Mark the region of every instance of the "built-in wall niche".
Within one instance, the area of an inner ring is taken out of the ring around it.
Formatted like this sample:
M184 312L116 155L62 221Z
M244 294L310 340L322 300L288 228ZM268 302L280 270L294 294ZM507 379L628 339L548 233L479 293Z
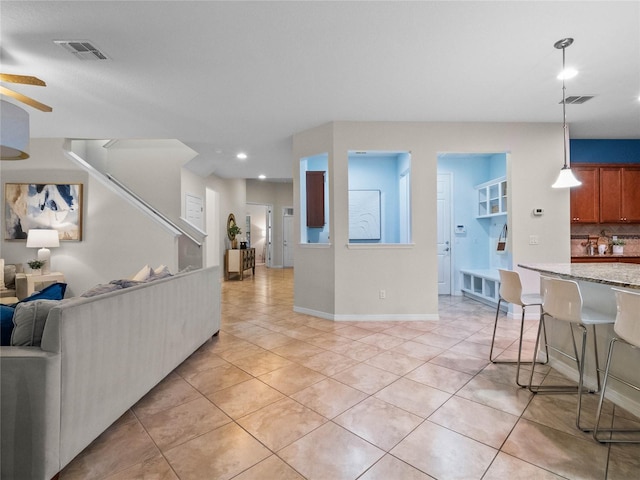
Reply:
M319 244L326 244L330 243L329 226L329 204L328 181L328 153L323 153L317 155L301 158L300 163L300 243Z
M411 154L407 151L354 151L348 151L349 227L349 244L361 243L394 244L407 244L411 242L411 213L410 188Z

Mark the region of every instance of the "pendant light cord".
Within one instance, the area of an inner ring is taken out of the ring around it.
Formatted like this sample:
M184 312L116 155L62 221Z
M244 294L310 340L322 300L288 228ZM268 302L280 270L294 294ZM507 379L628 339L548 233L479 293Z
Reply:
M565 74L565 52L566 48L564 45L562 48L562 94L563 116L563 137L564 159L564 169L568 168L567 159L567 151L568 133L568 129L566 119L566 97Z

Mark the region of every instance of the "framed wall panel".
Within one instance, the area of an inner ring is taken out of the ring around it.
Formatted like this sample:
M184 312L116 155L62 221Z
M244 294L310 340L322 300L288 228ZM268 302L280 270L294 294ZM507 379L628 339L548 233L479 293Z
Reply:
M349 210L349 240L381 240L381 194L380 190L350 190L348 206Z

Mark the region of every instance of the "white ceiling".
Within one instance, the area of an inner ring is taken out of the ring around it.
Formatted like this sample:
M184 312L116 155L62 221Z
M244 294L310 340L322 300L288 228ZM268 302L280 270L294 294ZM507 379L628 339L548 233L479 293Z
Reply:
M565 36L576 40L566 51L567 65L579 69L579 76L567 82L567 95L596 95L588 104L566 106L572 138L640 138L640 1L502 1L340 2L95 1L4 1L0 2L1 72L34 75L46 81L47 87L6 85L53 107L52 114L30 109L32 137L178 139L199 153L192 166L201 173L231 178L257 178L260 173L271 179L291 178L291 135L333 120L392 121L562 122L561 82L555 78L562 66L562 53L552 45ZM111 58L106 61L80 61L53 40L90 40ZM235 160L237 151L246 151L248 160Z

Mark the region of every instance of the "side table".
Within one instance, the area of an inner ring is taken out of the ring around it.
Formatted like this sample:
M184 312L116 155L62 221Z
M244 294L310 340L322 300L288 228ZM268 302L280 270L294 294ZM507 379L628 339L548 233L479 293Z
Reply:
M47 274L16 274L16 292L17 298L21 300L42 289L54 283L65 283L65 276L60 272L51 272Z
M255 248L248 248L246 249L231 249L226 251L225 260L225 276L226 280L229 280L230 273L235 273L239 274L240 280L243 280L245 270L252 269L252 272L255 276Z

